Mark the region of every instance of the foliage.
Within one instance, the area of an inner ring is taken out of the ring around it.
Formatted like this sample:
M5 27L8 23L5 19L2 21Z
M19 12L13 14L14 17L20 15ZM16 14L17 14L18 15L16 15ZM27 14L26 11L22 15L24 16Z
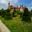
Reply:
M8 20L8 19L12 19L10 12L11 11L7 9L6 11L6 15L3 17Z
M31 11L31 17L32 15L32 9Z
M15 18L14 16L14 19L10 20L5 20L1 19L4 24L9 28L11 32L32 32L32 24L31 23L27 23L19 20L21 19L18 17Z
M6 19L12 19L12 17L17 17L15 16L20 15L20 18L22 18L22 20L26 21L31 20L30 17L30 11L29 13L28 8L25 8L24 10L24 14L19 11L16 11L14 8L14 12L11 14L10 15L10 10L9 9L5 10L4 9L0 10L0 15ZM31 11L32 11L32 10L31 9Z
M28 8L26 8L24 9L24 13L22 19L22 20L27 21L31 21L30 15L30 11L29 13Z

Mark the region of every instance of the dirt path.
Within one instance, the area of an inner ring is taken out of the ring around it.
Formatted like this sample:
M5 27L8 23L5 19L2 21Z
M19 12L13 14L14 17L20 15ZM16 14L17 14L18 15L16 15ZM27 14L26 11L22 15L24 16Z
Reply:
M11 32L2 22L0 19L0 32Z

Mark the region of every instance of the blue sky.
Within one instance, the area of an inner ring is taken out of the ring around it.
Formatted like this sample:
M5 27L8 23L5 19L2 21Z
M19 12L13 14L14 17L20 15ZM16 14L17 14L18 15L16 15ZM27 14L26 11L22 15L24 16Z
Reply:
M0 0L0 8L5 8L5 10L8 6L8 2L10 1L11 4L15 6L18 5L22 4L20 5L24 4L23 5L28 7L30 10L32 7L32 0L4 0Z

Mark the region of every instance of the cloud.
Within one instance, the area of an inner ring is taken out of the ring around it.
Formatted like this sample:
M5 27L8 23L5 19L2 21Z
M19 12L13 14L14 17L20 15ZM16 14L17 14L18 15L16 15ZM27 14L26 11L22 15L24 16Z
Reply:
M8 0L12 3L13 1L13 3L17 3L19 1L17 0Z
M0 6L6 8L7 8L7 5L9 1L11 2L9 3L15 6L17 5L15 4L19 1L18 0L0 0ZM5 6L4 7L4 5L5 5Z
M0 10L2 8L7 8L8 2L8 0L0 0L0 8L1 6Z
M10 1L10 4L16 6L22 4L25 6L25 5L31 7L32 7L32 0L6 0L0 0L0 7L2 7L7 8L8 4L9 1Z
M4 4L9 2L7 1L9 0L0 0L0 3Z

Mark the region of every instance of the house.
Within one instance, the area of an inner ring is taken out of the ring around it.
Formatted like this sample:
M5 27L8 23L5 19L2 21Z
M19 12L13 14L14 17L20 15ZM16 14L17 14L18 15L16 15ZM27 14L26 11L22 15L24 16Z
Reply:
M20 10L23 14L24 12L24 7L20 5Z

